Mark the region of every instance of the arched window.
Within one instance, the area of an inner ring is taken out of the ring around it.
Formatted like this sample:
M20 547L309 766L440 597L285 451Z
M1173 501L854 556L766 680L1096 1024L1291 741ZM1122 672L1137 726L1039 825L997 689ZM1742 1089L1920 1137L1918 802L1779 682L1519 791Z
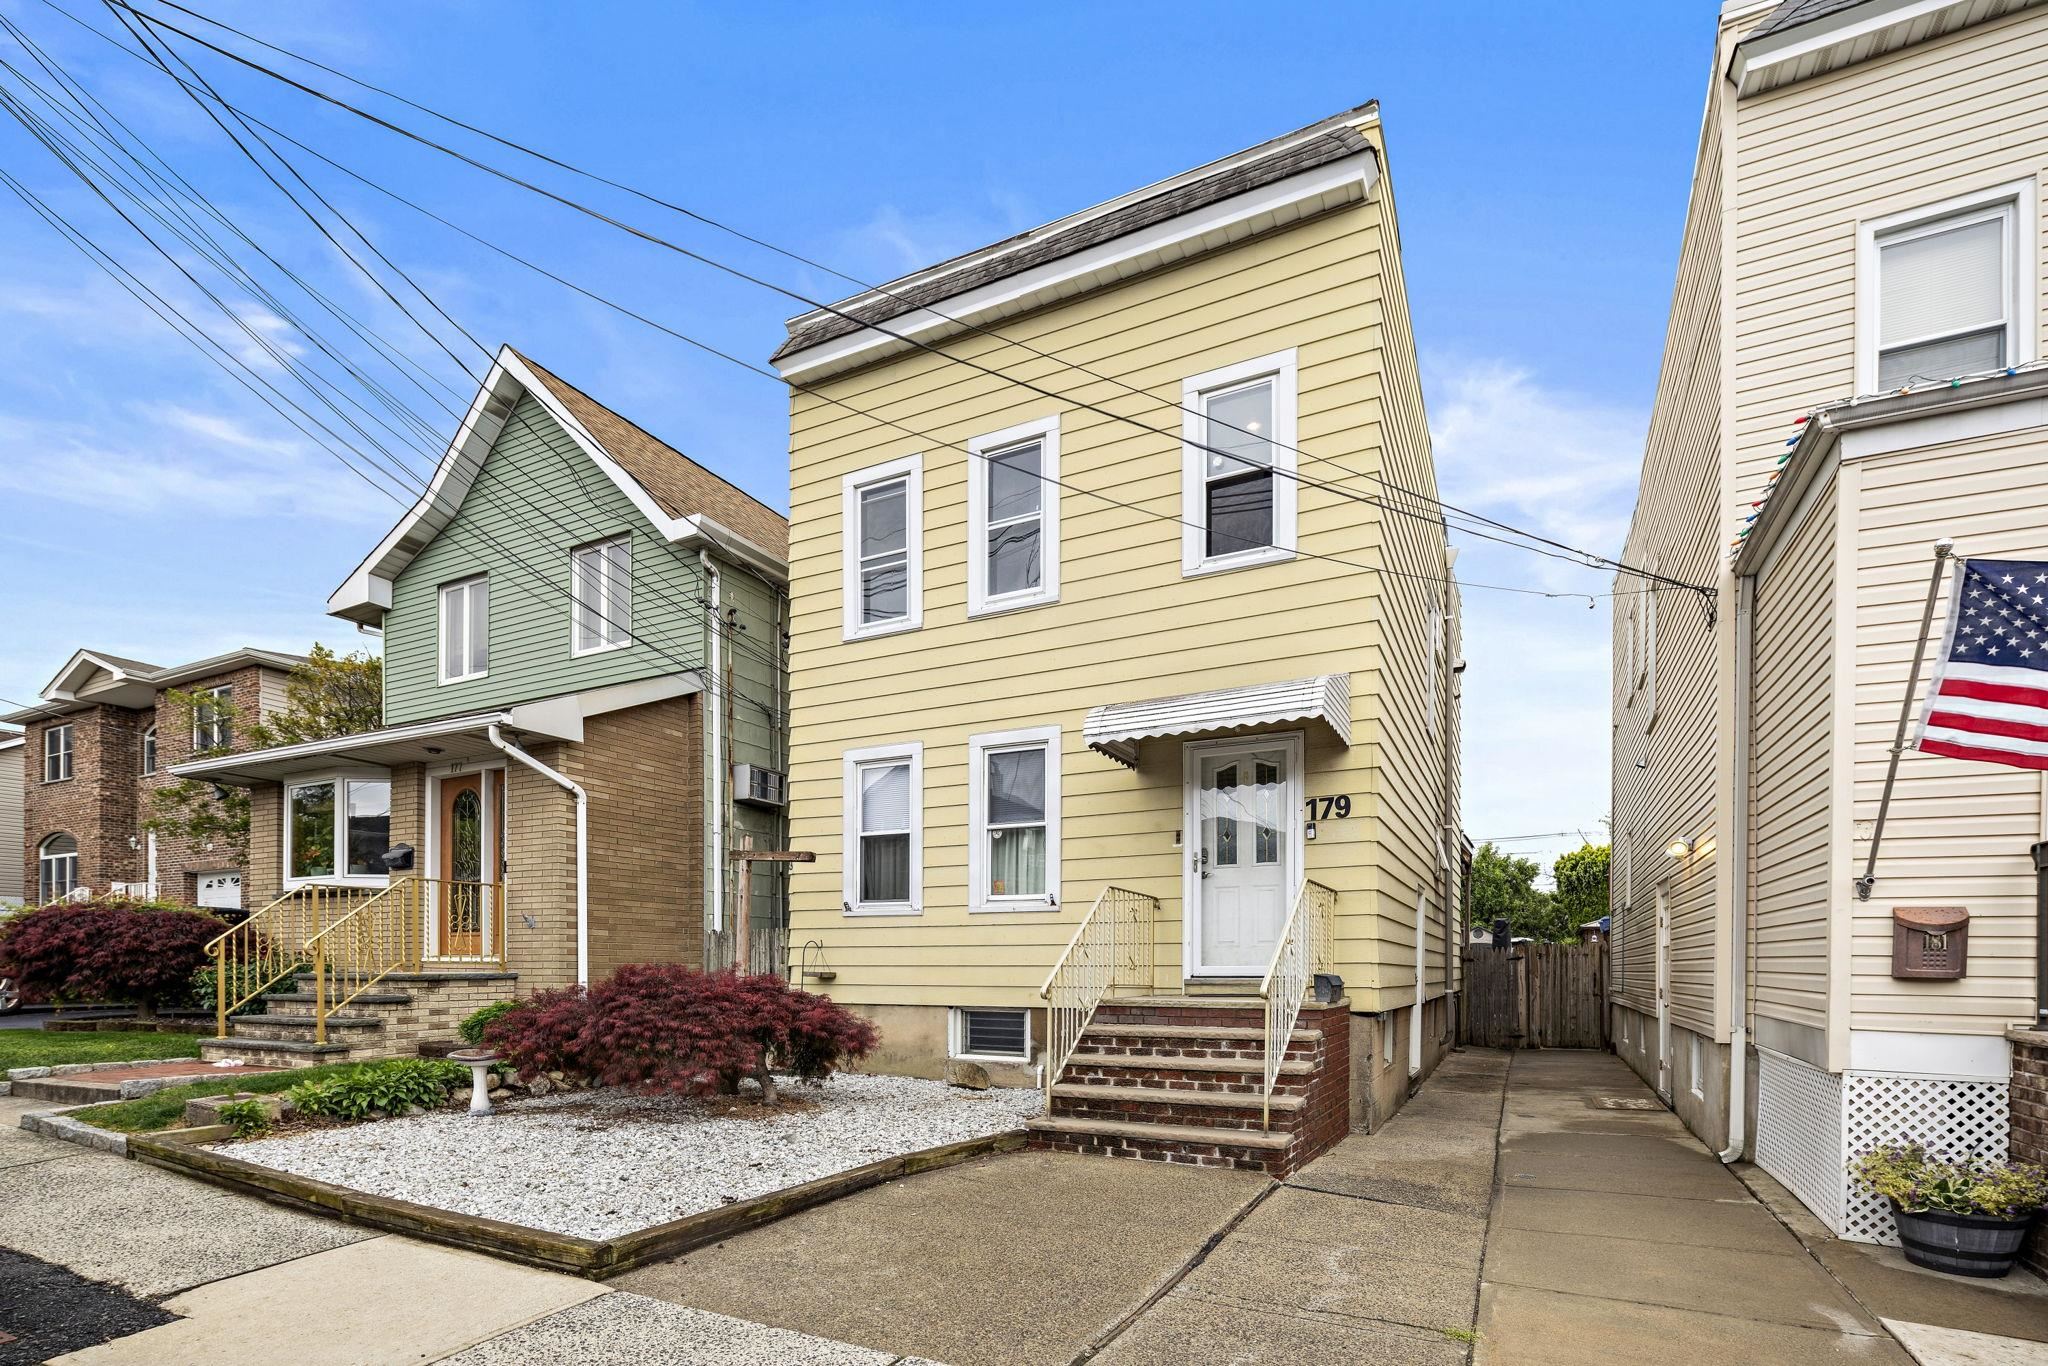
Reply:
M57 900L69 894L78 883L78 842L68 834L58 833L47 837L39 847L39 900L45 903Z
M141 774L146 775L154 774L157 767L157 727L152 725L143 732L141 744Z

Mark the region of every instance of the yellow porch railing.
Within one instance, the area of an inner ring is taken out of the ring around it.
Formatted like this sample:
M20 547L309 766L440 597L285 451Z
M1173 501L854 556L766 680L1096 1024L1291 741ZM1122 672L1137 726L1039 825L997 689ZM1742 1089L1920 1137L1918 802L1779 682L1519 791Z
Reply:
M311 962L310 945L325 929L349 915L358 905L381 894L378 888L312 885L292 888L210 942L206 947L213 960L216 982L216 1036L226 1037L228 1015Z
M311 971L315 998L315 1041L325 1043L327 1019L392 972L419 971L428 964L503 967L506 961L505 899L504 884L407 876L382 887L312 885L293 888L208 944L216 973L216 1036L227 1037L230 1014L296 972Z
M1056 1080L1078 1046L1079 1039L1101 1001L1118 990L1150 991L1154 927L1160 906L1155 896L1109 885L1098 896L1038 993L1048 1002L1044 1081L1048 1107Z
M470 965L503 967L505 960L504 883L409 877L400 878L316 934L308 945L315 988L315 1042L325 1043L327 1020L393 972L417 972L427 965Z
M1291 906L1289 916L1259 989L1264 1005L1264 1072L1262 1092L1262 1129L1269 1129L1271 1099L1292 1034L1314 974L1329 970L1334 960L1334 914L1336 892L1305 878Z

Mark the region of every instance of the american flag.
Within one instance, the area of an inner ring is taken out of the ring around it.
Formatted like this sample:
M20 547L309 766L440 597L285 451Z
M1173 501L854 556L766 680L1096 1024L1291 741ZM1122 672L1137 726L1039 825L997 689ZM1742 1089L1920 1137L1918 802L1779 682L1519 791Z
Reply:
M1919 750L1945 756L2048 771L2048 562L1969 558L1964 560L1955 582L1944 647L1929 689L1918 741Z

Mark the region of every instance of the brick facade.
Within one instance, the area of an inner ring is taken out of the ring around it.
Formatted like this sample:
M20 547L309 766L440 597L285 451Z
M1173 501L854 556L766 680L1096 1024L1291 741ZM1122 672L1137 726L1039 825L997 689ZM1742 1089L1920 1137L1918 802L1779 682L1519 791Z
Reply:
M38 859L42 843L53 834L69 834L79 843L78 884L102 893L114 883L141 883L149 876L147 823L155 809L151 794L177 782L168 767L192 757L194 736L185 714L159 691L153 706L134 708L95 703L63 715L32 721L25 728L23 863L27 893L32 901L38 894ZM205 848L179 837L157 835L157 893L163 900L195 904L199 875L213 871L243 871L240 860L227 847ZM232 748L247 749L246 729L264 714L266 694L276 695L283 673L252 664L178 685L182 692L225 686L233 688ZM68 723L73 729L73 777L55 782L44 782L44 733ZM143 736L156 726L156 763L153 773L143 773ZM262 904L250 901L245 881L244 905Z
M2048 1165L2048 1032L2015 1029L2007 1034L2012 1046L2012 1071L2009 1096L2010 1114L2009 1154L2013 1159ZM2048 1278L2048 1220L2037 1220L2021 1257L2024 1265L2038 1274Z

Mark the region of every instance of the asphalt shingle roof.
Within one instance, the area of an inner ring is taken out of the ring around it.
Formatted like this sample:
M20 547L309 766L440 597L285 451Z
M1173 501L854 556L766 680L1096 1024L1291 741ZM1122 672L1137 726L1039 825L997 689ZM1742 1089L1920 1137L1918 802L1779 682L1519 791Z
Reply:
M887 320L1219 201L1367 150L1370 145L1353 127L1337 126L1317 135L1291 142L1268 154L1245 160L1064 228L1037 228L930 267L930 273L879 287L889 292L872 298L859 294L834 304L847 316L815 309L788 322L788 339L775 351L773 360Z
M1869 0L1782 0L1742 41L1749 41L1820 19L1867 2Z

